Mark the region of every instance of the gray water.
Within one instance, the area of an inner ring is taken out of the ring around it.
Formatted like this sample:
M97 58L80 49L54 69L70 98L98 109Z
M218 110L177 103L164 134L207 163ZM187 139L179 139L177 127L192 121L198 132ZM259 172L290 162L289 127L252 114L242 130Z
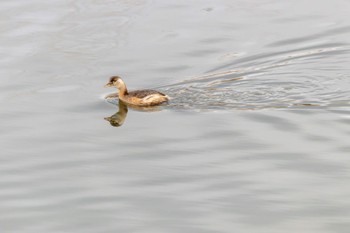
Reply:
M350 95L350 1L332 1L186 1L137 0L133 1L54 0L0 1L0 129L0 232L22 233L55 232L124 232L174 233L289 232L321 233L330 232L348 233L350 228ZM122 76L130 89L153 88L163 91L172 98L168 105L150 109L133 109L118 105L117 101L105 101L102 97L115 90L102 88L112 74Z

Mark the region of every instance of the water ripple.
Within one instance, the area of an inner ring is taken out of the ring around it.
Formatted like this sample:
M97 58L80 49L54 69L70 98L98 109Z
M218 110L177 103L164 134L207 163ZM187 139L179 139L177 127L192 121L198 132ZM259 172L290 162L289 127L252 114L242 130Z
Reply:
M250 56L250 57L237 59L234 63L235 67L241 65L242 67L236 69L213 72L222 68L232 66L232 64L225 65L211 71L211 73L206 74L189 78L177 83L161 87L172 99L170 103L171 107L181 108L204 109L261 109L265 108L316 107L320 108L331 107L349 107L350 98L347 94L347 87L343 91L339 88L350 86L348 75L337 75L331 79L327 75L326 71L331 72L337 69L337 66L333 64L332 68L327 68L331 64L321 65L323 59L332 56L336 59L344 55L349 56L349 50L345 44L337 43L306 47L306 48ZM320 75L316 68L311 70L300 65L312 62L324 72ZM297 69L295 65L299 65Z

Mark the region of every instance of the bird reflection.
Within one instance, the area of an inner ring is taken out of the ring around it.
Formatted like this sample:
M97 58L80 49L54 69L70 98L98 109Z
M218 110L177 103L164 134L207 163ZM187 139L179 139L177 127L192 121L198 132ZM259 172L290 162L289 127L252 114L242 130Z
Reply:
M119 101L119 105L118 103L119 108L118 112L117 112L109 117L105 117L104 119L110 122L111 126L118 127L120 127L124 122L126 118L128 112L128 108L126 104L125 104L121 101Z
M132 108L133 110L145 112L152 112L159 111L162 109L158 106L148 107L142 107L130 105L127 105L123 102L119 100L118 105L118 112L108 117L103 118L108 121L113 127L119 127L123 125L125 120L127 116L128 111L128 107Z

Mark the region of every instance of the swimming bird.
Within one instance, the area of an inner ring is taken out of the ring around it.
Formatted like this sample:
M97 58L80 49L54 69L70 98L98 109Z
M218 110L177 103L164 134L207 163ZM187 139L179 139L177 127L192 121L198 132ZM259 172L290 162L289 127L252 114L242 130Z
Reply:
M166 95L160 92L153 90L138 90L129 92L123 80L118 76L114 76L110 77L109 82L104 86L107 87L116 87L118 90L118 96L120 100L127 104L138 106L153 106L161 104L168 101L169 97ZM113 94L109 95L105 98L113 97L117 97L115 96L117 95Z

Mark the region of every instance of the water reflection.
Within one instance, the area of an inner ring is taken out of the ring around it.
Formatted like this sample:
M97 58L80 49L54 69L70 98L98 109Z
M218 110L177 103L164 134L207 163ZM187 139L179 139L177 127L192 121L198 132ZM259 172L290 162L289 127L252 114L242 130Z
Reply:
M110 125L114 127L119 127L124 124L124 122L126 118L128 111L128 107L123 102L119 100L119 102L118 106L119 110L114 114L109 117L105 117L104 119L108 121L109 121Z
M108 117L103 118L108 121L113 127L119 127L123 125L128 113L128 109L129 107L134 110L138 111L147 112L153 112L160 111L163 109L159 106L155 106L143 107L138 106L128 105L123 102L119 100L117 100L118 102L118 111L114 114ZM112 103L116 100L111 99L107 99L108 102L114 104Z

